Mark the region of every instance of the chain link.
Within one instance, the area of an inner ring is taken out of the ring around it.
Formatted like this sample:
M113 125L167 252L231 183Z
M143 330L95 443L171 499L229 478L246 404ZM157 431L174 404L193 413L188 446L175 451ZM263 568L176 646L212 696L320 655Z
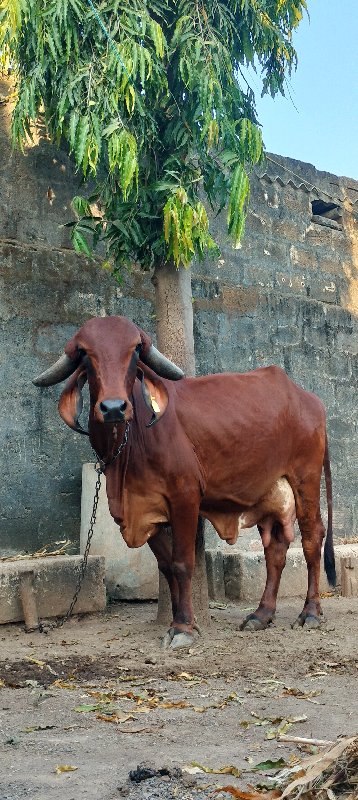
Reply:
M96 464L95 468L97 475L93 505L87 539L82 561L78 569L78 575L76 589L70 605L67 611L60 621L56 623L55 627L59 628L62 627L72 614L80 593L88 564L88 558L96 520L100 489L101 487L101 475L103 474L103 470L101 466Z
M62 627L65 624L72 614L80 593L88 564L88 560L92 538L94 533L94 528L96 521L99 497L101 486L101 477L105 472L106 467L113 463L118 457L128 442L129 424L127 421L123 439L114 456L107 462L100 458L94 449L93 451L97 458L97 462L94 466L97 476L92 510L85 549L83 555L83 559L80 565L77 569L78 574L75 592L69 607L67 611L61 619L53 623L43 625L40 621L39 626L40 632L46 632L53 629Z

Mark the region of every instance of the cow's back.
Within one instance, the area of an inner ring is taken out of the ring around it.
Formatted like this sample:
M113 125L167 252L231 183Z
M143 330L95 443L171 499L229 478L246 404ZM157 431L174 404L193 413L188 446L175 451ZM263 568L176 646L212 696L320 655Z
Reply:
M223 490L228 502L232 499L239 500L245 505L253 503L272 486L273 482L283 475L287 475L302 458L308 458L312 448L320 450L319 458L323 459L325 428L325 414L323 405L317 397L298 386L278 367L266 367L244 374L226 373L199 378L186 379L171 387L171 399L182 428L192 444L203 471L206 485L205 494L211 498L223 499Z

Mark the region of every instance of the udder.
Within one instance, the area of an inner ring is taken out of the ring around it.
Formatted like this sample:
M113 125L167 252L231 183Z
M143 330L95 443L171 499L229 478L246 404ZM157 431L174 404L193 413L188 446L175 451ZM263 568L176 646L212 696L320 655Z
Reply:
M241 514L239 518L239 531L257 525L259 528L264 548L270 545L272 530L276 522L282 526L283 534L287 542L290 543L294 540L294 523L296 519L296 511L294 494L291 487L286 478L279 478L269 491L259 500L257 504Z

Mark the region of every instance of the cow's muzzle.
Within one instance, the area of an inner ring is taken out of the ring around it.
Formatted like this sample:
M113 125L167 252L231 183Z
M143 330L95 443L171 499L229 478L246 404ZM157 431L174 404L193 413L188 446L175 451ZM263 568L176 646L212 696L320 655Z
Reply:
M109 400L104 400L99 403L99 407L103 417L104 423L110 423L125 422L125 411L127 407L127 401L120 399L107 399Z

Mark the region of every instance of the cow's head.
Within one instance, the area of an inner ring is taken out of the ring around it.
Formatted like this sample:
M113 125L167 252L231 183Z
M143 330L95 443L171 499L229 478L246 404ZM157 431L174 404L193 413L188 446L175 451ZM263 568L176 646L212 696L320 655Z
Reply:
M144 399L154 414L153 420L164 411L168 400L165 388L161 381L157 381L150 371L161 377L177 380L183 377L182 370L166 358L153 346L149 337L132 322L123 317L115 316L102 318L94 318L85 323L82 327L65 346L65 352L55 364L35 379L33 383L38 386L50 386L70 378L59 400L59 411L65 422L73 429L81 433L85 433L79 422L82 406L82 386L88 381L90 394L91 414L95 422L114 424L128 422L134 417L131 396L134 382L137 375L142 381ZM146 366L151 369L143 376L142 364L146 373Z

